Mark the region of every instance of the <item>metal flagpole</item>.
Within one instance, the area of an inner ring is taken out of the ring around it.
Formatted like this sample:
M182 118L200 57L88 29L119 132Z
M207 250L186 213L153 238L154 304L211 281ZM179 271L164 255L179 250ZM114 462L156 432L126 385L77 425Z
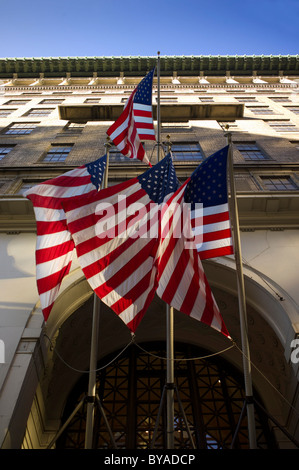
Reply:
M175 387L174 380L174 311L172 307L166 304L166 329L167 339L166 343L167 349L167 366L166 389L167 429L167 449L174 449L174 391ZM168 153L171 149L170 139L170 135L168 139Z
M91 348L90 357L89 378L87 402L86 430L85 435L85 449L92 449L94 421L94 412L96 400L96 370L97 364L98 342L99 323L100 315L100 300L94 292L93 314L92 325ZM108 187L109 152L109 144L107 138L106 149L106 166L104 180L102 187L104 188Z
M231 198L231 202L233 221L234 246L237 278L238 295L240 322L242 347L243 355L243 364L247 412L249 443L250 449L256 449L256 434L253 397L251 370L250 354L248 336L245 290L244 281L242 259L240 237L239 220L235 184L234 180L233 159L232 145L231 132L226 133L229 148L228 149L229 172L230 178Z
M174 383L174 322L174 318L173 308L167 304L166 307L166 315L167 337L167 381L166 385L167 413L167 449L174 449Z
M161 126L160 107L160 51L158 51L157 68L157 160L159 163L160 159L160 142Z

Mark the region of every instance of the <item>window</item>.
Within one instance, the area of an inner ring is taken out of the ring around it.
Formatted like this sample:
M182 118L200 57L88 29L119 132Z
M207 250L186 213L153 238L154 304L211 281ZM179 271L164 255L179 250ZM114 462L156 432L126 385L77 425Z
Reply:
M95 104L100 102L101 98L88 98L83 102L87 103L91 103L90 104L94 103Z
M64 162L72 149L72 144L67 144L65 145L53 145L47 153L44 159L42 160L45 162Z
M286 107L284 108L294 113L295 114L299 114L299 106L294 106L290 107Z
M129 158L125 156L119 151L117 147L113 146L112 146L109 151L109 161L114 163L119 162L124 162L130 164L130 163L137 164L142 163L139 159L135 159ZM144 145L142 141L143 147Z
M270 97L271 100L275 102L288 102L291 100L287 97Z
M39 181L35 181L37 182L26 182L22 183L22 185L19 189L15 194L18 195L23 195L27 190L31 189L31 188L41 182Z
M257 101L255 97L236 97L237 100L242 103L245 102L243 103L248 102L255 102Z
M273 110L267 106L259 106L254 107L249 106L245 107L250 110L250 111L256 115L263 114L274 114Z
M48 104L52 105L56 104L60 104L65 100L63 99L45 99L41 101L40 104Z
M212 97L199 97L199 100L202 102L208 103L210 102L214 102L214 98Z
M3 144L5 145L0 145L0 160L2 160L14 147L14 145L7 145Z
M4 134L9 135L25 135L29 134L36 128L38 123L29 123L23 122L21 123L14 123L9 126L4 133Z
M8 116L13 112L17 110L15 109L0 109L0 118L4 118Z
M264 186L266 190L273 191L279 191L296 190L298 189L297 185L293 182L290 176L270 176L272 177L265 176L261 176L261 179Z
M80 134L83 130L86 124L87 123L75 123L69 122L64 128L62 132L64 133L71 134Z
M15 99L17 100L11 99L13 100L10 100L6 103L4 104L9 105L24 105L30 102L30 100L19 100Z
M195 143L174 143L171 148L173 156L174 161L184 161L197 160L201 160L204 158L203 157L199 144Z
M160 102L163 103L173 103L178 101L178 98L177 97L169 96L170 97L164 96L160 96ZM158 100L157 96L156 98L156 102Z
M258 161L267 159L268 158L258 147L255 143L236 143L235 145L246 161L247 160L251 160L255 161L258 160Z
M164 122L166 123L161 123L162 132L166 134L167 133L183 133L192 131L192 129L190 126L189 122Z
M62 91L53 91L53 95L69 95L73 93L72 91L66 91L60 90Z
M299 130L296 126L296 125L291 123L291 121L268 121L269 126L277 132L299 132Z
M26 112L26 116L31 117L46 117L55 109L53 108L32 108L27 114Z

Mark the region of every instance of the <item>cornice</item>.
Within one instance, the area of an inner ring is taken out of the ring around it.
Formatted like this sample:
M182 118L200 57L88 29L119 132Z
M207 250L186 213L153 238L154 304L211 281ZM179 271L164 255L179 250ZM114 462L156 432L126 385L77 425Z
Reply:
M160 90L179 90L190 89L198 91L210 89L220 89L231 90L235 93L241 92L244 90L249 89L252 91L265 89L266 91L270 90L299 88L299 83L266 83L262 84L246 83L234 84L218 83L200 84L195 82L191 84L179 84L181 85L164 84L160 85ZM29 92L33 94L39 91L41 92L50 91L76 91L81 90L94 92L99 91L113 90L114 89L118 91L123 90L128 90L130 91L134 89L135 85L107 85L72 85L71 83L68 85L46 85L24 86L20 85L16 86L10 85L4 85L5 93L14 92ZM153 83L153 92L156 92L157 86Z
M157 64L157 56L117 56L113 57L71 57L27 58L0 58L0 78L12 77L15 73L20 77L37 76L43 73L45 77L57 77L71 72L72 76L93 76L94 72L101 76L114 76L124 72L127 76L143 75ZM195 55L193 56L160 56L160 63L161 77L174 72L186 76L202 73L209 75L222 75L228 72L232 74L246 75L254 73L276 75L282 72L288 75L299 75L299 55L281 55L275 56L271 55L233 56L209 56Z
M287 194L277 192L274 194L266 193L242 193L237 195L238 201L240 224L241 231L268 230L276 230L299 229L299 220L298 216L299 210L299 193ZM36 231L36 225L32 203L27 199L23 197L7 197L0 198L0 233L16 234Z

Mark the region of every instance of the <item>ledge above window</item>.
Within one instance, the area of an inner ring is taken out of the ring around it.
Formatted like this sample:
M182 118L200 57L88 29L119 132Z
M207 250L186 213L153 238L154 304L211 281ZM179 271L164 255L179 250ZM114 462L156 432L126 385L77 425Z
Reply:
M215 120L224 119L234 119L243 117L244 111L244 105L240 103L203 103L197 104L177 103L167 104L161 103L161 120L169 122L178 122L201 119L211 119ZM63 104L58 107L60 119L76 122L81 121L115 121L120 115L123 110L123 104L115 104L111 105L107 104ZM155 121L157 114L157 106L153 103L153 114Z

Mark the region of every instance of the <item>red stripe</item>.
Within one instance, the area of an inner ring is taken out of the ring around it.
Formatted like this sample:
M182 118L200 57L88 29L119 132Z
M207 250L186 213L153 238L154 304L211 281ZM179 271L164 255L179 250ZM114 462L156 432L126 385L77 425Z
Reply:
M124 129L123 131L118 134L114 137L113 141L116 146L119 146L122 142L126 140L127 134L127 129ZM123 151L124 150L120 151L123 152Z
M203 242L206 242L218 240L229 238L231 237L231 231L230 229L226 229L224 230L216 231L203 234Z
M150 110L146 110L138 109L133 106L133 111L135 116L141 117L145 117L150 118L152 117L152 111Z
M181 307L181 311L186 314L189 315L192 313L199 289L199 283L198 276L194 271L193 277L191 282L188 288L188 286L186 286L187 292L186 290L186 295Z
M60 285L64 276L68 274L70 270L71 264L71 260L65 267L58 272L49 275L49 276L39 279L37 279L37 285L39 294L42 294L47 292L54 288L59 284Z
M81 186L88 185L90 182L90 176L89 174L82 176L72 176L71 174L68 176L62 175L42 183L40 184L47 185L60 187L64 187L69 188L67 187Z
M114 303L111 307L116 313L120 314L129 307L140 297L141 293L145 292L148 288L152 273L149 271L144 277L137 281L135 286L129 291L125 295L125 297L121 297L118 301ZM140 310L144 312L144 307Z
M66 230L67 229L66 220L62 220L60 221L50 222L46 222L36 221L37 230L37 234L40 236L41 235L45 235L49 234L58 233Z
M36 252L36 264L38 264L50 261L60 257L68 253L74 249L74 244L73 240L69 240L61 244L58 244L53 247L46 248L42 249L37 249Z
M139 131L139 129L146 129L153 130L153 128L152 124L145 122L136 122L136 126L138 129L138 133Z
M49 316L51 311L54 304L54 302L51 302L53 303L42 310L43 311L43 315L46 322Z
M179 283L184 273L189 261L184 248L180 255L178 260L174 259L173 265L174 263L173 271L171 275L163 296L163 300L170 304L176 292ZM175 238L175 242L179 241ZM171 254L174 255L174 253Z
M205 259L223 256L233 254L233 247L231 246L225 246L227 247L223 247L215 249L203 251L199 251L198 254L201 259Z
M34 207L41 207L47 209L47 208L52 209L61 209L61 198L50 197L42 196L35 194L30 194L26 197L32 201Z
M132 258L120 269L106 282L101 286L99 288L102 296L109 294L112 290L117 290L117 288L124 280L129 278L134 272L143 262L146 259L151 255L155 241L156 240L151 240L151 242L147 243L143 248L139 249L138 253ZM108 255L96 261L92 264L82 269L87 279L99 273L103 269L111 263L109 255ZM124 254L125 257L125 251Z
M110 137L112 133L113 133L124 123L128 116L130 112L131 104L134 95L134 91L130 96L126 106L121 114L118 118L111 126L107 131L107 133Z
M69 222L68 227L71 233L76 233L82 230L90 228L94 228L94 233L96 237L102 240L99 233L97 233L96 225L105 215L93 212L87 216L81 215L80 217L80 213L77 214L77 218L73 222ZM141 188L126 198L120 209L124 209L138 201L147 193ZM111 228L107 233L106 239L112 236L115 237L120 234L126 227L117 225ZM116 201L115 204L111 204L111 208L114 212L116 223L118 214L117 210L118 208L118 201ZM102 198L105 202L109 202L109 200L105 201L105 195L100 195L107 190L102 190L98 197L98 203ZM85 204L82 197L81 202L82 206L81 207L83 215L84 213ZM73 206L74 201L66 204L66 209L69 206ZM149 202L148 205L144 206L148 211L150 207ZM130 218L126 218L126 224L130 223ZM91 240L87 240L87 249L89 244ZM95 203L94 197L90 202ZM79 243L78 245L81 250L81 246ZM87 198L87 202L89 202L89 198ZM130 217L133 218L134 214ZM97 246L99 246L103 243L101 243Z
M229 220L229 212L222 212L224 213L219 213L211 215L203 216L203 225L211 224L215 223Z
M108 199L118 194L121 195L130 187L139 182L137 177L133 179L129 180L119 184L103 189L100 191L93 191L89 193L64 200L61 202L62 206L66 211L70 211L75 209L79 209L91 203L99 201L103 199L108 201Z

